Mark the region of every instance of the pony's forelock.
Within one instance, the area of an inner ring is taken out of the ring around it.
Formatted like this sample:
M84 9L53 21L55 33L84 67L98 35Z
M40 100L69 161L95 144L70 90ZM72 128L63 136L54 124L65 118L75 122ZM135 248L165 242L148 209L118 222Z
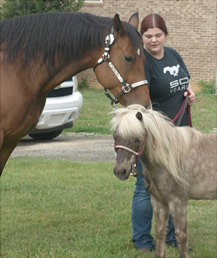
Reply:
M142 139L144 138L144 133L143 122L139 120L136 116L136 114L138 111L138 109L132 109L132 106L130 106L126 109L127 108L121 108L113 111L112 113L114 116L110 123L112 131L116 131L118 127L118 131L120 135L121 136L125 138L130 138L132 137ZM134 126L129 126L131 124Z

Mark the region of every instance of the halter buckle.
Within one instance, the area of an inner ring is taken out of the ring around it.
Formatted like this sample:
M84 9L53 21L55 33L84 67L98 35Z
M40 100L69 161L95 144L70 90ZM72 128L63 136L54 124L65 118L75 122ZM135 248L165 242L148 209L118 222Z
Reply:
M122 89L124 93L129 93L131 90L132 89L131 84L129 84L125 82L124 83L122 86Z

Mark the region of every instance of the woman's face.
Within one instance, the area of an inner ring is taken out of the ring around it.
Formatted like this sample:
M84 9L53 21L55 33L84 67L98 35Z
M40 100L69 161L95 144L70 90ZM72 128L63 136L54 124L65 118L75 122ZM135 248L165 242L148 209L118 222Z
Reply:
M161 29L157 28L151 28L149 29L143 33L142 37L143 39L144 47L147 51L148 53L157 58L162 58L164 54L164 47L166 39L166 35L165 34Z

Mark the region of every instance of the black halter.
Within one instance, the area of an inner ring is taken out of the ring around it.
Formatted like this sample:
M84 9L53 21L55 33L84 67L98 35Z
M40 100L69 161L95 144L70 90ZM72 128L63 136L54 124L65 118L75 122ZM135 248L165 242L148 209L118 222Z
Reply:
M131 91L131 89L147 84L148 84L148 81L146 80L139 81L135 83L131 84L129 84L126 82L125 81L117 70L111 61L109 51L110 53L110 48L113 43L114 43L115 39L114 34L114 29L112 25L110 33L105 38L105 45L104 52L102 56L98 61L94 68L93 68L95 72L95 70L98 65L105 61L111 69L121 84L122 85L122 89L120 93L117 96L113 97L108 93L107 89L104 89L104 92L107 97L111 100L111 104L114 108L119 101L118 98L124 94L125 94Z

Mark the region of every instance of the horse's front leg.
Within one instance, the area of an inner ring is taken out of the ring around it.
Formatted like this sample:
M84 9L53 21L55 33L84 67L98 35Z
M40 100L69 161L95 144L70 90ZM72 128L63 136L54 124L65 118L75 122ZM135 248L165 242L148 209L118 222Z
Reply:
M165 245L166 231L168 220L169 211L167 207L162 203L158 201L155 197L151 196L151 200L153 208L155 220L155 224L156 240L156 245L155 258L164 258L165 256Z
M5 165L9 157L15 148L18 143L18 141L16 141L12 143L8 146L3 146L0 150L0 177L2 173Z
M187 241L187 202L185 201L177 200L174 202L169 204L169 206L173 219L173 220L175 227L176 238L178 243L180 254L180 258L188 258Z

